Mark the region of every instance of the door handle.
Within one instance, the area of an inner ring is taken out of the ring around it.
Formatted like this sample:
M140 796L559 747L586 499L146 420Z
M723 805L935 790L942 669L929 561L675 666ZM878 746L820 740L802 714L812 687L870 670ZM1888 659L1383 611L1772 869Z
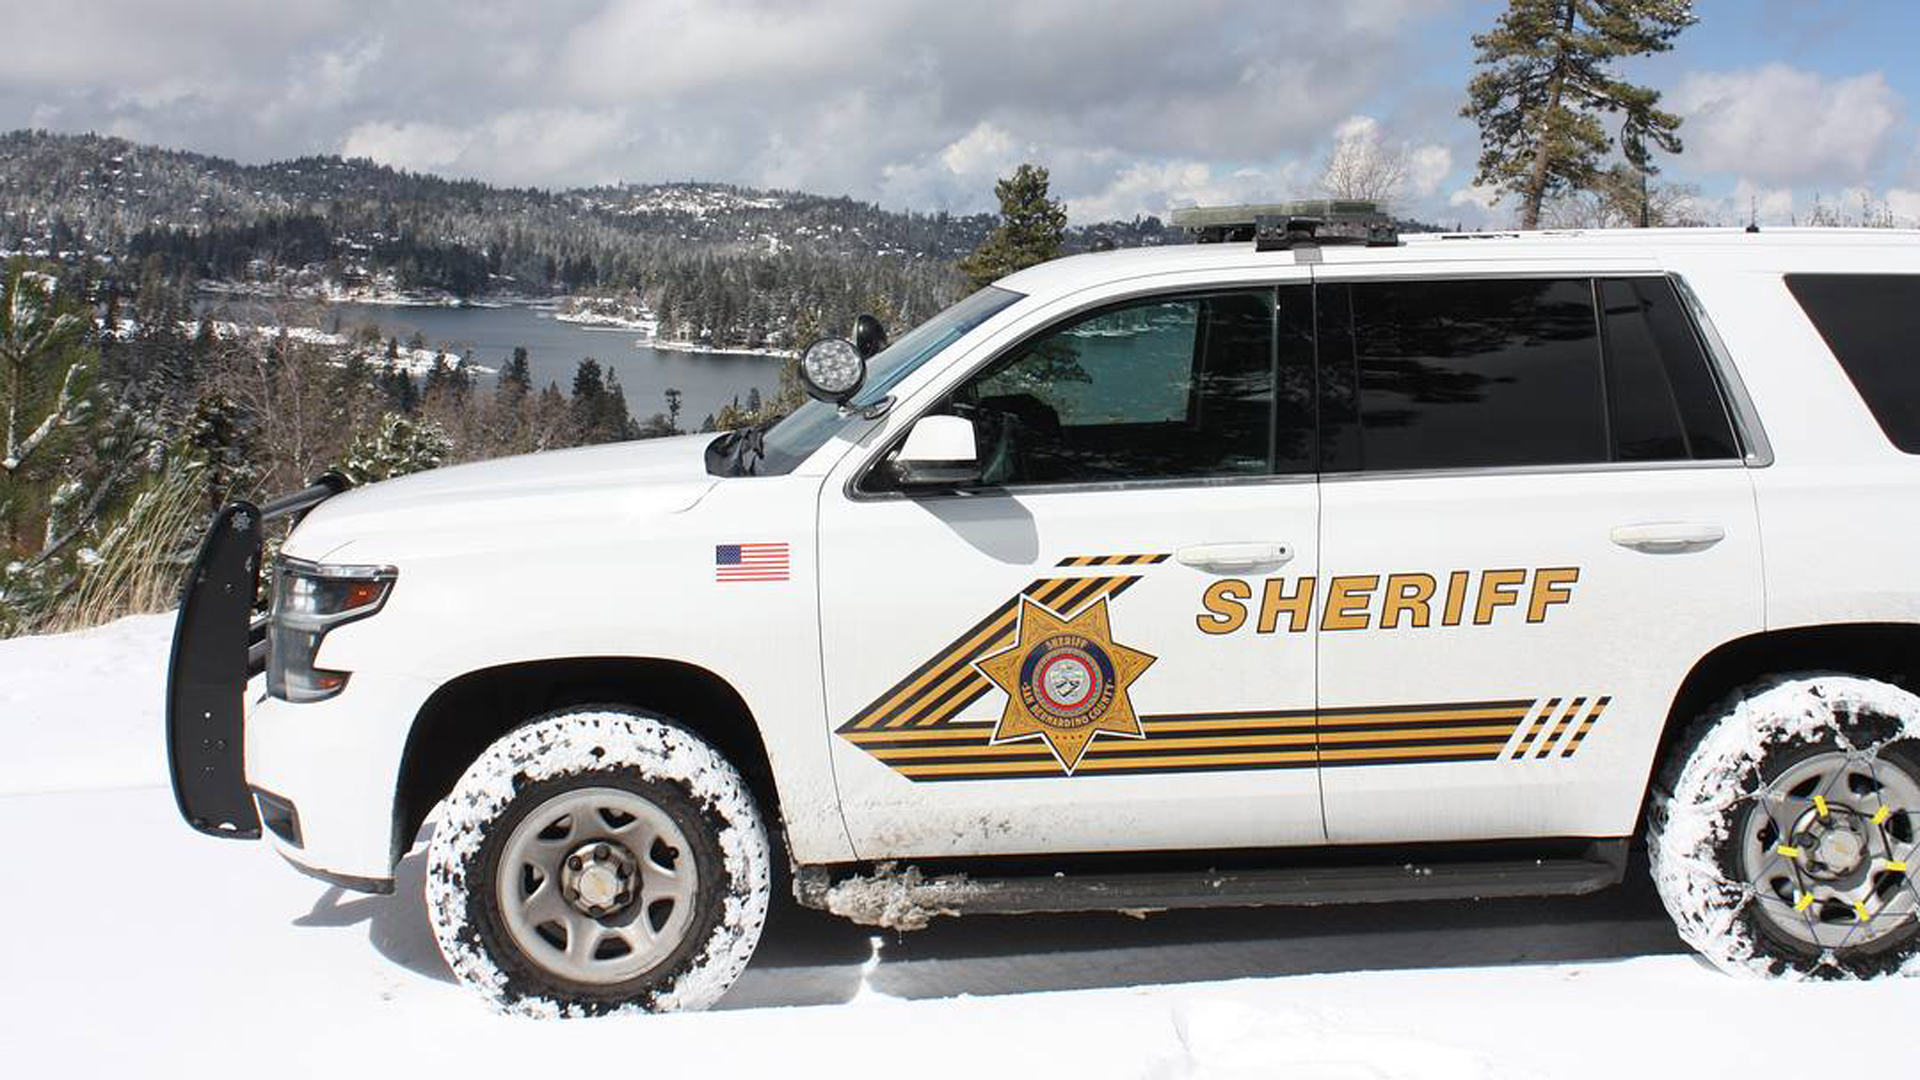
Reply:
M1241 572L1279 566L1291 560L1293 554L1289 545L1275 542L1226 542L1191 545L1175 550L1175 559L1181 564L1205 571L1217 573Z
M1711 547L1725 538L1725 528L1719 525L1708 523L1667 522L1618 526L1611 531L1613 543L1638 551L1658 554L1691 552Z

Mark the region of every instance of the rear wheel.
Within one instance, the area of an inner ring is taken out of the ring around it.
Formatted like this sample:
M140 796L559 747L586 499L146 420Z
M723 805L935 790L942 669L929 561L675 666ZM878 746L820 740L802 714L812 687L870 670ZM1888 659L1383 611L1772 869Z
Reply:
M1883 682L1840 676L1816 676L1788 681L1741 697L1727 711L1698 725L1667 770L1654 804L1649 838L1656 883L1685 940L1723 969L1772 975L1837 978L1920 972L1920 891L1909 868L1920 861L1920 698Z
M457 977L504 1010L537 1015L597 1015L625 1008L661 1011L703 1008L719 998L744 968L758 939L767 908L770 860L764 826L739 774L705 742L661 719L620 709L587 709L544 716L499 740L472 765L443 804L429 854L428 899L437 941Z

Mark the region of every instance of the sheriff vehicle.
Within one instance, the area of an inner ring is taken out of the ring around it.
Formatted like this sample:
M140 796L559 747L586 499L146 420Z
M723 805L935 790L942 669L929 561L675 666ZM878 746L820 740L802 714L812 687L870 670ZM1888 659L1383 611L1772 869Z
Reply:
M1195 211L1184 219L1204 243L1067 257L1008 276L889 343L871 319L802 358L812 401L769 429L604 446L432 471L354 491L328 476L304 492L219 514L185 591L172 657L168 738L179 809L202 832L266 841L303 872L380 894L431 818L425 885L437 941L458 978L503 1009L546 1015L699 1008L719 999L751 958L776 882L808 905L903 930L943 915L1575 894L1618 883L1638 843L1684 939L1728 971L1855 978L1920 970L1920 697L1920 323L1920 235L1899 232L1694 230L1395 236L1366 206L1328 205ZM268 567L262 543L294 524Z

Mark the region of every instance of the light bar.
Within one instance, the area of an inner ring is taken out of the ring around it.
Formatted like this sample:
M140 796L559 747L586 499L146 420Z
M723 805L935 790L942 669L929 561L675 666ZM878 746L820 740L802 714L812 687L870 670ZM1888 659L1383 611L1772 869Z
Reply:
M1198 243L1255 241L1259 250L1277 250L1321 244L1359 244L1387 246L1399 243L1393 221L1375 202L1365 200L1325 199L1228 206L1183 208L1171 211L1171 224L1190 230Z

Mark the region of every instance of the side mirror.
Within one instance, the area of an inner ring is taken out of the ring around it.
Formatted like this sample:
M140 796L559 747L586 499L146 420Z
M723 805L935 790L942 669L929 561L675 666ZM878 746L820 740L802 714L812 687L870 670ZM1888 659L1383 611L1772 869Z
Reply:
M927 415L916 421L892 463L895 480L903 487L954 486L976 483L982 478L973 423L966 418L944 415Z
M874 315L862 313L856 317L852 341L862 360L869 359L887 347L889 341L888 334L883 324Z
M843 339L823 339L808 348L799 359L798 372L804 388L811 397L830 404L842 405L853 397L864 383L866 376L865 358L853 343Z

